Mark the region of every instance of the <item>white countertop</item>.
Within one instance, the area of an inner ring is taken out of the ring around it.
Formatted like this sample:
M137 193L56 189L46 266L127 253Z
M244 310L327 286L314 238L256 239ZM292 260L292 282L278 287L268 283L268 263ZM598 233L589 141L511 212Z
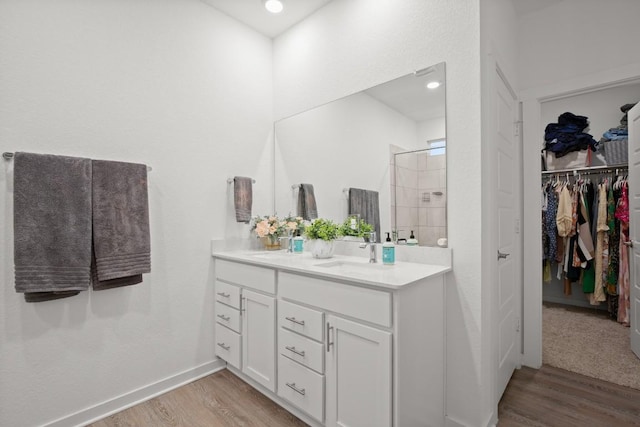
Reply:
M276 251L237 250L239 251L213 251L213 257L233 261L237 261L291 272L308 274L329 279L345 280L360 284L389 289L398 289L424 279L451 271L451 266L436 265L408 262L397 262L391 266L380 263L369 264L368 258L342 255L336 255L327 259L321 259L313 258L309 252L298 254L288 253L284 250Z

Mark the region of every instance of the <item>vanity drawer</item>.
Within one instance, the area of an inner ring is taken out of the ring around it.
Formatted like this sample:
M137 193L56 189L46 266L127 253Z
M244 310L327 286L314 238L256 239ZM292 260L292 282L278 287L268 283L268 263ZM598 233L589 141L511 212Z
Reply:
M239 333L241 332L240 327L240 314L239 310L228 306L219 302L216 302L215 313L217 323L224 325L236 332Z
M215 354L228 363L228 364L240 369L241 365L240 363L241 359L241 336L222 325L216 323L215 334L215 339L216 345L215 350Z
M283 356L279 356L278 361L278 395L291 402L297 407L310 415L319 421L323 421L324 393L324 377L310 370Z
M223 303L240 310L240 288L236 286L230 285L224 282L216 281L215 286L216 300Z
M392 324L392 297L389 292L372 289L336 282L288 273L282 271L279 275L279 292L282 297L297 301L348 316L377 324L389 328Z
M282 327L286 328L316 340L323 341L323 313L318 311L285 301L278 300L278 324Z
M314 341L297 334L290 332L283 328L279 328L278 333L278 345L280 354L298 362L314 370L319 373L324 373L324 348L323 344Z
M271 269L218 259L216 259L215 266L215 272L216 278L222 280L240 285L270 294L275 294L275 270Z

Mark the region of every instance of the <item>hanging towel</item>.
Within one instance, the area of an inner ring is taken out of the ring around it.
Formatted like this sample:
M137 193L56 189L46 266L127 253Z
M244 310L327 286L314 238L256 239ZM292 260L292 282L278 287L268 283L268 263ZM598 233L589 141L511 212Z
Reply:
M299 216L306 220L310 220L318 218L316 199L314 193L314 189L312 184L300 184L298 195L298 206L297 204L298 216Z
M147 177L147 165L121 162L92 160L93 176L93 248L95 259L95 268L93 288L97 290L136 284L142 281L141 274L150 272L150 240Z
M17 152L14 158L14 233L15 291L25 294L25 299L29 302L43 301L68 297L88 289L90 283L91 241L91 159Z
M249 223L251 219L252 205L252 178L236 176L234 179L234 200L236 219L237 222L245 223Z
M379 195L377 191L368 190L353 188L349 188L349 215L354 214L359 214L361 219L372 225L376 233L377 242L381 241L380 224Z

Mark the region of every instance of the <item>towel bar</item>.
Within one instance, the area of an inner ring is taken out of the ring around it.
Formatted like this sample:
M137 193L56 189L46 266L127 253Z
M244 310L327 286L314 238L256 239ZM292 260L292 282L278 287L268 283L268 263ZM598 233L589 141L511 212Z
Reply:
M13 159L14 155L14 153L10 152L3 152L2 156L5 160L9 160ZM151 166L147 166L147 170L148 172L152 171L152 167Z

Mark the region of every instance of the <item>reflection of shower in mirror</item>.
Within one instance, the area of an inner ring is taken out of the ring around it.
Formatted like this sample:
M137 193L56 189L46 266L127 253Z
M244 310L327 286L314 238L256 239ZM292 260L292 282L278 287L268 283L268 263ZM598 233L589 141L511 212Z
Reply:
M392 147L392 172L391 176L392 224L400 243L410 230L414 230L415 236L421 246L437 246L447 235L446 210L446 143L442 140L438 140L438 144L432 144L428 149L409 151L397 151L400 147Z

